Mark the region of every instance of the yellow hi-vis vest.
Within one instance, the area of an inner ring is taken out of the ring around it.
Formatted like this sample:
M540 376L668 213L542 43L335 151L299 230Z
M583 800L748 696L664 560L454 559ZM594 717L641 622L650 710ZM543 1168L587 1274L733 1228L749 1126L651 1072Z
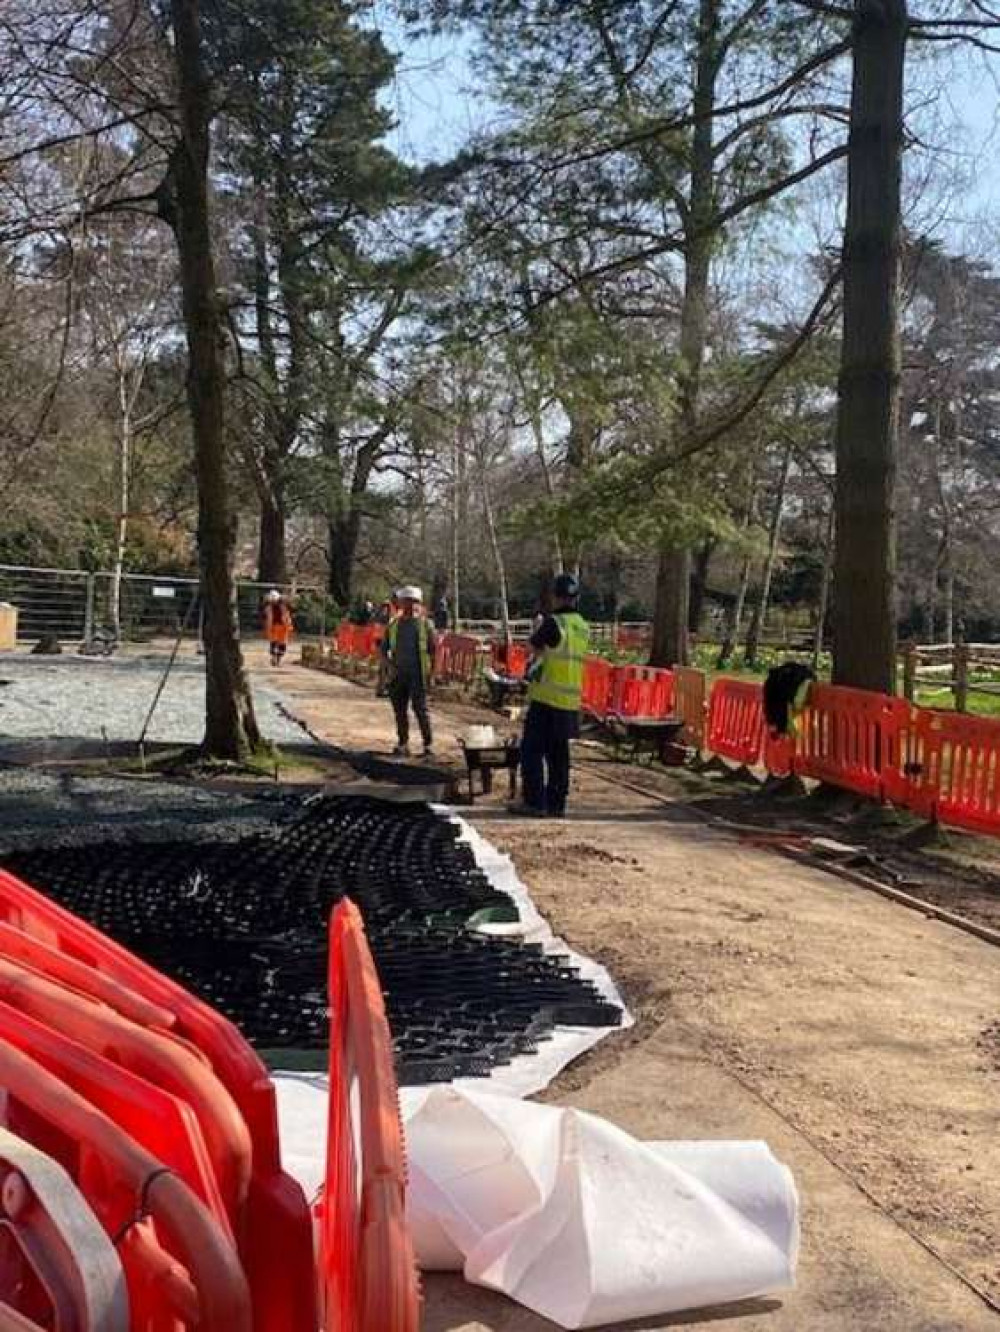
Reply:
M590 632L588 623L576 612L563 612L553 616L562 632L558 647L544 649L540 669L529 686L528 695L529 702L536 702L561 710L576 712L580 710L585 657L588 649Z
M422 616L415 616L418 627L418 647L422 679L425 685L430 680L432 666L429 645L429 629L427 620ZM395 661L398 639L398 628L402 616L397 616L387 625L386 634L390 659Z

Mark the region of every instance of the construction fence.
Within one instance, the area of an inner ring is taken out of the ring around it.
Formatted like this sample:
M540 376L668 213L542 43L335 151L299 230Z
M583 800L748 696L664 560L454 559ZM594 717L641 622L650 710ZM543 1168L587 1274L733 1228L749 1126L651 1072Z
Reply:
M907 809L921 817L978 832L1000 834L1000 721L918 707L905 698L818 683L811 686L808 702L790 737L770 731L764 715L761 683L720 677L710 687L705 673L689 668L669 670L634 665L615 665L594 654L584 661L582 710L599 722L677 721L679 742L749 769L765 769L770 776L809 779ZM511 670L510 647L457 635L445 635L439 649L435 673L439 680L473 686L488 664ZM378 657L383 628L345 625L334 636L333 649L337 655L372 660Z
M181 636L198 638L200 629L199 582L194 578L126 573L118 577L107 571L65 570L24 566L0 565L0 601L13 605L17 611L17 642L31 643L50 636L63 643L84 642L100 630L116 628L121 642L140 643ZM237 580L237 607L241 633L247 636L260 632L263 599L273 584L266 585L247 580ZM317 589L283 586L278 588L292 598L313 595L321 608L326 598ZM314 627L316 633L325 634L326 626L320 621Z

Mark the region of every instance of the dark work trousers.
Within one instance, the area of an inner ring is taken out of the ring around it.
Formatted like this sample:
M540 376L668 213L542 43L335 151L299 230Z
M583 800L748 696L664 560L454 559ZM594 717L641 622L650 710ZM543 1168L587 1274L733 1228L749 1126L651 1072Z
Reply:
M559 816L565 813L570 784L570 741L578 732L579 719L577 713L533 702L529 707L525 721L521 750L522 788L525 804L551 815Z
M426 689L423 681L418 678L397 677L389 687L389 694L394 710L399 744L403 746L409 744L409 710L411 706L416 717L425 747L432 745L432 729L428 709Z

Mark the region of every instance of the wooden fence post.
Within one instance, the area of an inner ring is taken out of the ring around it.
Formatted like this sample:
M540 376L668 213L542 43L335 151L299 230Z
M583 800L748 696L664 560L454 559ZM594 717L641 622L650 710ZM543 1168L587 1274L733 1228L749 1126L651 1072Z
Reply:
M955 710L963 714L968 711L969 662L969 648L960 638L955 644L954 653L953 689Z
M908 642L904 645L903 666L903 694L906 700L912 703L915 696L918 659L917 646L912 642Z

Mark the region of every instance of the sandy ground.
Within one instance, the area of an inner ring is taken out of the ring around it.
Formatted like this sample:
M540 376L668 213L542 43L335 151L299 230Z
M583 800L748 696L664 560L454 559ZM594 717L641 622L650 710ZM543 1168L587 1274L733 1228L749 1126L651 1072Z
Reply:
M490 839L509 852L556 931L610 966L639 1020L634 1033L607 1041L552 1088L551 1097L600 1113L643 1137L764 1137L794 1171L803 1199L803 1247L799 1288L785 1298L642 1324L645 1329L708 1325L758 1332L955 1332L1000 1327L1000 1317L967 1283L1000 1302L1000 1073L988 1051L989 1032L1000 1014L1000 950L811 867L797 866L691 818L683 809L621 787L622 768L579 763L568 822L525 825L509 819L499 801L477 803L473 819ZM388 706L355 685L289 665L279 683L289 705L318 735L340 745L389 750L393 737ZM543 1332L548 1323L454 1278L427 1281L426 1332ZM439 706L438 749L445 755L472 712Z

